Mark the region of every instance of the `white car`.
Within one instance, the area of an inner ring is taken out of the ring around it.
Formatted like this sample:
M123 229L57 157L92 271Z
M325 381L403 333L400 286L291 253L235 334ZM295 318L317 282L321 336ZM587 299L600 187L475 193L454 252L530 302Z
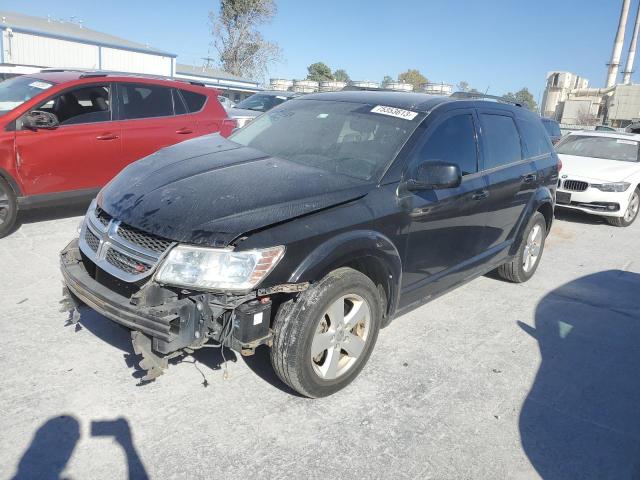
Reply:
M580 131L572 133L563 138L556 148L563 165L560 174L555 204L559 207L574 209L605 217L610 224L623 227L632 224L638 215L640 207L640 152L639 148L640 134Z

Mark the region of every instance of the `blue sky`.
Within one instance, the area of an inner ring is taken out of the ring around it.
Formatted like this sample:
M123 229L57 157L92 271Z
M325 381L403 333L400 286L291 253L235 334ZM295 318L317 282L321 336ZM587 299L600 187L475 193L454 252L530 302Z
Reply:
M498 95L527 86L537 98L544 87L545 75L548 70L569 70L588 78L593 86L603 85L622 0L438 0L406 0L402 2L369 0L326 0L310 2L299 0L277 0L278 14L272 23L262 28L266 38L280 43L284 61L271 67L269 75L273 77L298 78L306 76L306 66L320 60L334 69L345 68L353 79L381 80L384 75L395 76L408 68L419 68L430 80L454 83L464 80L480 90ZM181 2L162 0L147 1L111 0L101 6L85 0L67 0L60 2L45 0L0 0L0 8L44 17L67 18L74 16L82 18L87 27L120 36L178 54L180 62L201 65L201 58L209 53L208 11L218 9L218 1L189 0ZM638 0L633 0L627 34L630 38ZM634 78L640 82L640 71Z

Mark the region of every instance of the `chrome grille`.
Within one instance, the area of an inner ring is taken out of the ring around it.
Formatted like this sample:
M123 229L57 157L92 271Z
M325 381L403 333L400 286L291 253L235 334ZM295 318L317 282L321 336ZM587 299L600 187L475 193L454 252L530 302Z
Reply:
M100 242L99 238L92 232L88 229L87 230L86 228L84 237L87 244L92 251L97 252Z
M155 252L158 253L162 253L171 245L171 241L159 237L142 231L133 227L121 223L117 231L118 235L124 239L134 244Z
M95 200L89 208L83 224L79 240L79 247L87 258L107 273L120 280L131 283L145 281L152 273L165 252L173 245L171 241L142 231L136 228L126 225L110 216L96 205Z
M587 190L589 184L586 182L574 180L565 180L563 184L563 188L566 190L579 192Z

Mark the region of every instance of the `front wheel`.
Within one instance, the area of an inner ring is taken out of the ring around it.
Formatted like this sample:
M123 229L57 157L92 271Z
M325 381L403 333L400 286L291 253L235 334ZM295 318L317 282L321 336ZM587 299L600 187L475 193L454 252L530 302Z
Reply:
M0 178L0 238L2 238L11 232L15 224L17 216L17 200L12 188L4 179Z
M303 293L296 299L292 299L280 306L274 324L274 341L271 351L271 359L273 367L280 379L302 395L314 398L330 395L347 386L360 372L371 354L377 338L382 316L382 303L377 288L367 276L350 268L339 268L326 276Z
M629 202L627 209L622 217L606 217L609 224L620 227L626 227L630 225L634 222L637 217L640 210L640 187L635 189Z
M536 270L543 252L547 233L545 217L539 212L535 212L528 225L519 248L516 254L512 260L498 267L497 272L499 276L506 280L516 283L521 283L527 281L532 277Z

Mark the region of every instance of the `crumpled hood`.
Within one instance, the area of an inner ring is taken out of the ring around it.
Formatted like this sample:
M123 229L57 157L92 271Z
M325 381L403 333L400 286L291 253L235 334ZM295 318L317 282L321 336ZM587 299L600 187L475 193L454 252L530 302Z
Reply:
M561 175L567 175L571 178L599 181L616 182L625 180L626 178L640 170L640 163L610 160L587 157L559 154L563 166L561 171Z
M215 134L201 137L163 149L128 166L101 191L98 197L98 204L113 217L131 226L175 241L212 246L225 246L241 234L362 197L373 187L373 183L268 156L257 150L239 145Z

